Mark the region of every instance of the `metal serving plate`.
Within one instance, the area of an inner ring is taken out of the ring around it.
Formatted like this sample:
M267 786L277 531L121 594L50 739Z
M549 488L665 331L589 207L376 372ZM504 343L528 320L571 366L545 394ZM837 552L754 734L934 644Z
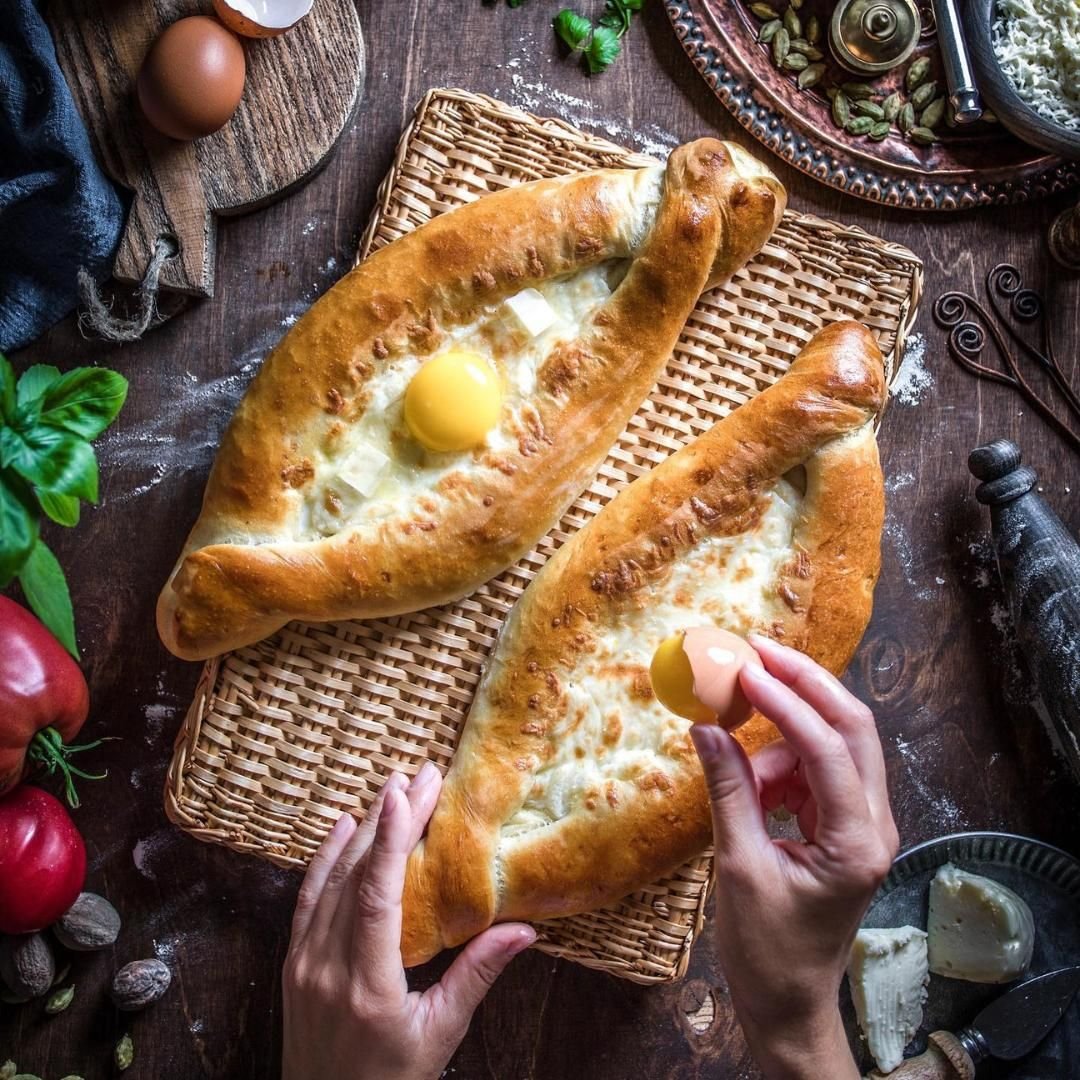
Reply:
M1005 833L969 832L938 838L916 846L901 854L868 910L862 926L876 928L910 925L927 928L929 885L939 867L950 861L967 871L993 878L1017 892L1032 909L1036 930L1031 976L1080 962L1080 862L1063 851L1038 841ZM1028 1058L1015 1063L987 1062L979 1067L979 1080L1060 1080L1080 1076L1080 1003L1074 1002L1062 1020ZM908 1055L925 1050L927 1033L941 1029L954 1031L970 1022L981 1009L1009 986L988 986L931 975L922 1028ZM841 1002L847 1032L863 1072L874 1066L859 1033L845 979Z
M1080 183L1080 166L1019 142L998 126L980 123L965 129L940 128L941 140L932 146L919 147L894 134L880 142L852 136L834 127L824 87L800 91L792 73L777 71L757 37L761 21L750 12L748 0L665 0L665 7L676 34L692 62L718 98L755 139L813 178L865 199L916 210L958 210L976 206L1022 202L1074 188ZM921 3L926 31L915 54L931 58L933 79L944 85L929 3ZM832 4L821 0L805 0L799 12L804 19L813 11L827 27ZM879 81L886 93L900 84L898 69ZM847 77L829 56L829 81L843 81ZM781 12L790 0L769 0Z

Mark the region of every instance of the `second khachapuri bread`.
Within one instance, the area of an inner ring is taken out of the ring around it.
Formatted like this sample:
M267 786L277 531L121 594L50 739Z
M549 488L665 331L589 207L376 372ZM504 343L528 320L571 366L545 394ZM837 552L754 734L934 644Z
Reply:
M552 556L511 611L485 670L425 837L410 856L404 899L402 952L406 965L423 962L445 947L460 944L495 921L548 919L600 908L658 879L701 851L711 839L710 806L700 763L689 736L690 724L654 699L649 663L660 641L688 627L711 624L744 636L754 629L803 650L837 675L844 669L868 624L879 567L885 495L873 426L887 395L882 356L869 330L851 321L819 331L779 381L631 484ZM773 725L758 713L733 734L749 753L777 737Z
M581 173L507 189L437 218L369 257L316 303L273 351L235 412L211 472L200 515L158 603L158 628L166 647L183 658L200 659L259 640L295 618L317 621L390 616L461 598L517 560L553 525L585 485L656 380L701 292L738 270L764 245L784 212L785 190L765 167L733 144L705 139L675 149L665 166Z

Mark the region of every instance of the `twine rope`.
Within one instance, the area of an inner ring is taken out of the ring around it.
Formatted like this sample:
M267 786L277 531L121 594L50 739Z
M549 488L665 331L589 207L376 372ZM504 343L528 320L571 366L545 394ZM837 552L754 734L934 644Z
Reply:
M158 315L157 301L160 275L165 262L179 252L176 240L164 235L157 237L154 250L137 292L138 312L130 317L118 317L111 313L115 298L105 302L95 280L85 268L80 268L77 277L79 296L84 308L79 317L80 330L86 338L92 334L113 342L132 342L140 339Z

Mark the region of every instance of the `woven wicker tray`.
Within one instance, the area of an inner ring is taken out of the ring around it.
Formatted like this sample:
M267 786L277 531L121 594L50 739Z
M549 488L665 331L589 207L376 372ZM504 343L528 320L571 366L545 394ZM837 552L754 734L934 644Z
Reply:
M921 294L922 265L911 252L854 229L789 211L768 248L729 284L702 297L665 372L585 492L534 552L473 595L451 606L391 619L321 625L291 624L268 640L207 662L175 747L165 786L169 818L196 837L260 856L282 866L302 868L341 811L363 814L390 769L413 774L426 759L448 768L481 671L506 613L554 548L596 514L615 492L779 377L817 328L841 318L859 318L875 331L892 376ZM446 210L508 185L600 165L643 165L652 160L551 119L539 119L485 97L457 90L434 90L423 99L401 141L360 248L359 258ZM685 971L693 938L701 927L711 864L707 851L671 876L600 912L541 924L537 949L642 983L671 980Z

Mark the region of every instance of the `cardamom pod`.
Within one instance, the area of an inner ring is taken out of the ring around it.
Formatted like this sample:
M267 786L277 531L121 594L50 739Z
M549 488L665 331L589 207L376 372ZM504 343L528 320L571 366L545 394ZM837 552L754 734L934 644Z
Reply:
M917 126L912 128L909 134L913 141L922 145L932 145L938 141L937 136L929 129L921 126Z
M826 71L826 65L822 63L811 64L800 73L797 80L798 87L805 90L818 84L824 76Z
M79 1076L75 1074L70 1074L60 1079L63 1080L83 1080L83 1077Z
M803 4L803 0L790 0L792 8L798 10L802 8Z
M49 1015L55 1015L65 1010L71 1003L73 999L75 991L74 986L69 986L68 988L54 992L48 999L45 1006L45 1012Z
M805 31L805 37L813 46L819 43L821 36L820 22L816 15L812 15L806 22Z
M767 44L771 41L776 32L781 29L782 25L781 20L775 19L767 22L763 23L759 30L757 39L760 43Z
M801 20L794 7L790 6L785 10L783 17L784 26L787 30L791 38L800 38L802 35L802 25Z
M907 133L915 126L915 113L914 108L911 102L906 102L902 108L899 114L897 122L898 126L902 132Z
M891 122L895 122L900 112L903 105L903 100L901 95L898 91L891 94L882 102L883 118Z
M940 123L944 116L946 101L944 97L938 97L931 102L922 112L919 117L919 125L928 129L933 129Z
M841 92L838 87L830 86L825 89L825 95L831 103L837 95Z
M913 91L925 81L930 71L930 58L925 56L914 61L909 67L905 77L905 84L909 93Z
M874 89L869 83L855 82L847 82L841 85L843 90L851 100L866 100L874 97Z
M915 109L919 111L925 108L937 95L937 85L935 80L921 85L911 94L911 101Z
M782 27L773 35L771 42L771 48L774 65L778 68L781 67L790 50L790 37L786 29Z
M821 50L810 44L806 39L801 39L791 40L791 49L806 56L811 61L820 61L824 59L824 55Z
M779 19L779 12L769 5L762 2L756 2L750 5L751 12L759 18L765 20Z
M876 121L884 120L884 111L882 106L870 100L864 100L855 102L854 109L857 114L867 116Z
M996 115L992 110L984 108L981 119L987 123L996 124L999 122Z
M857 116L849 120L845 125L845 131L854 136L862 136L868 134L872 129L874 125L874 121L868 116Z
M874 141L882 141L888 136L891 130L891 123L887 120L882 120L875 123L868 134L870 139Z
M804 70L808 67L809 63L808 59L802 54L794 52L790 52L785 58L782 66L786 70L796 72L800 72Z
M12 1080L17 1073L17 1067L13 1060L8 1059L0 1067L0 1080Z
M850 106L850 102L844 91L840 91L832 98L832 118L837 127L844 128L851 118Z
M114 1059L116 1067L119 1071L123 1071L130 1067L134 1058L134 1049L133 1042L130 1035L126 1034L117 1042L114 1052Z
M22 1073L14 1075L13 1080L40 1080L42 1079L35 1074Z

